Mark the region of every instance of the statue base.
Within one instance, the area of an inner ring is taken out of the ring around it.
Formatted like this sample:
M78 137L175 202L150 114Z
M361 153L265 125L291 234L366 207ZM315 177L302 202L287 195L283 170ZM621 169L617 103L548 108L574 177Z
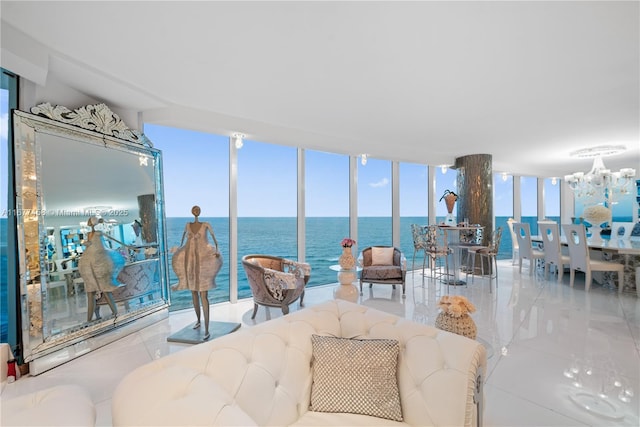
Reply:
M204 342L233 332L240 328L241 324L228 322L210 321L209 324L209 337L205 339L205 328L202 324L198 329L193 329L193 324L190 325L167 337L167 342L175 342L189 344L195 344Z

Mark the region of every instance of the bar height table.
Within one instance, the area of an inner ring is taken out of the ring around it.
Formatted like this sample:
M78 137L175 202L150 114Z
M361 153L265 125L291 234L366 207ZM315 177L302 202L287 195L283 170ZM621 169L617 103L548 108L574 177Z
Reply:
M444 224L439 224L438 226L443 233L443 238L448 247L453 249L451 255L453 270L450 274L449 270L445 275L446 279L442 280L444 284L457 286L466 285L466 281L458 278L458 269L461 264L461 251L466 247L460 244L460 232L464 232L464 231L476 233L485 227L478 224L463 226L448 226Z

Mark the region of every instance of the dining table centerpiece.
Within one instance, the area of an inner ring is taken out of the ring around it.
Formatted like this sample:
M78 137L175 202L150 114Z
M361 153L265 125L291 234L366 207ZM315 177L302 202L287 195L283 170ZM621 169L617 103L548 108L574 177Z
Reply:
M345 238L341 241L341 245L344 250L338 260L339 264L341 268L346 270L354 268L356 261L352 253L352 246L357 242L350 238Z
M612 218L612 214L610 209L602 205L593 205L585 208L582 215L585 221L586 221L592 226L591 239L593 241L597 241L602 240L601 233L605 225L610 222Z

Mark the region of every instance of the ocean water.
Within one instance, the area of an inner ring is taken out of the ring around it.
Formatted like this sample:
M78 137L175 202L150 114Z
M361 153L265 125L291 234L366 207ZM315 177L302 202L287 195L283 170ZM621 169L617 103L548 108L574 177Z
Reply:
M253 253L274 255L297 260L297 233L295 217L277 218L238 218L238 278L239 298L251 297L251 292L240 261L242 256ZM313 268L308 286L314 286L337 282L336 272L329 269L331 265L338 263L338 258L342 252L340 241L349 235L349 222L347 217L311 217L306 219L306 260ZM200 218L212 224L224 262L223 266L216 279L217 287L209 292L209 299L211 303L229 300L229 227L228 218ZM357 244L359 249L375 245L392 245L391 217L359 217L358 222L359 237ZM7 329L7 282L6 218L0 218L0 320L0 336L6 339ZM400 222L400 248L404 253L410 269L413 252L413 246L410 224L427 224L427 217L401 217ZM185 226L193 217L171 217L166 220L167 230L167 248L179 247ZM508 217L496 217L496 227L503 227L502 237L498 259L511 259L511 238L507 225ZM190 291L171 291L171 311L192 307ZM522 217L523 221L531 225L532 234L537 234L537 217ZM169 259L170 284L175 284L177 279L171 267L171 253ZM440 222L445 219L438 217L435 222Z
M297 260L297 230L295 217L260 218L246 217L238 219L238 282L239 298L251 297L251 293L241 261L242 256L249 254L267 254ZM349 222L347 217L311 217L306 219L306 260L312 267L311 277L308 286L314 286L337 282L336 272L328 267L337 263L342 251L339 241L348 236ZM224 259L223 267L216 278L217 288L209 292L210 303L229 300L229 231L228 218L199 218L212 224L219 247ZM392 245L391 217L359 217L358 222L359 237L357 244L359 249L375 245ZM413 243L410 224L427 224L427 217L401 217L400 222L400 248L404 253L410 269L413 253ZM185 218L169 217L167 221L167 247L179 247L185 226L188 222L192 221L192 217ZM496 217L496 227L504 227L498 259L511 259L511 239L507 226L508 217ZM171 291L171 311L192 307L190 291ZM537 217L526 217L522 220L531 224L533 234L537 233ZM170 267L170 283L175 284L178 280ZM438 217L437 222L445 220ZM171 253L169 263L171 266Z

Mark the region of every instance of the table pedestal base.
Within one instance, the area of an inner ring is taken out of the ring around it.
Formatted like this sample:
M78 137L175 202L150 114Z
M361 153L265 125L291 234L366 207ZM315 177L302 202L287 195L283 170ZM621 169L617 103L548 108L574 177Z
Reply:
M348 284L342 284L337 286L334 291L334 299L342 299L351 302L357 302L359 293L357 287L350 283Z

